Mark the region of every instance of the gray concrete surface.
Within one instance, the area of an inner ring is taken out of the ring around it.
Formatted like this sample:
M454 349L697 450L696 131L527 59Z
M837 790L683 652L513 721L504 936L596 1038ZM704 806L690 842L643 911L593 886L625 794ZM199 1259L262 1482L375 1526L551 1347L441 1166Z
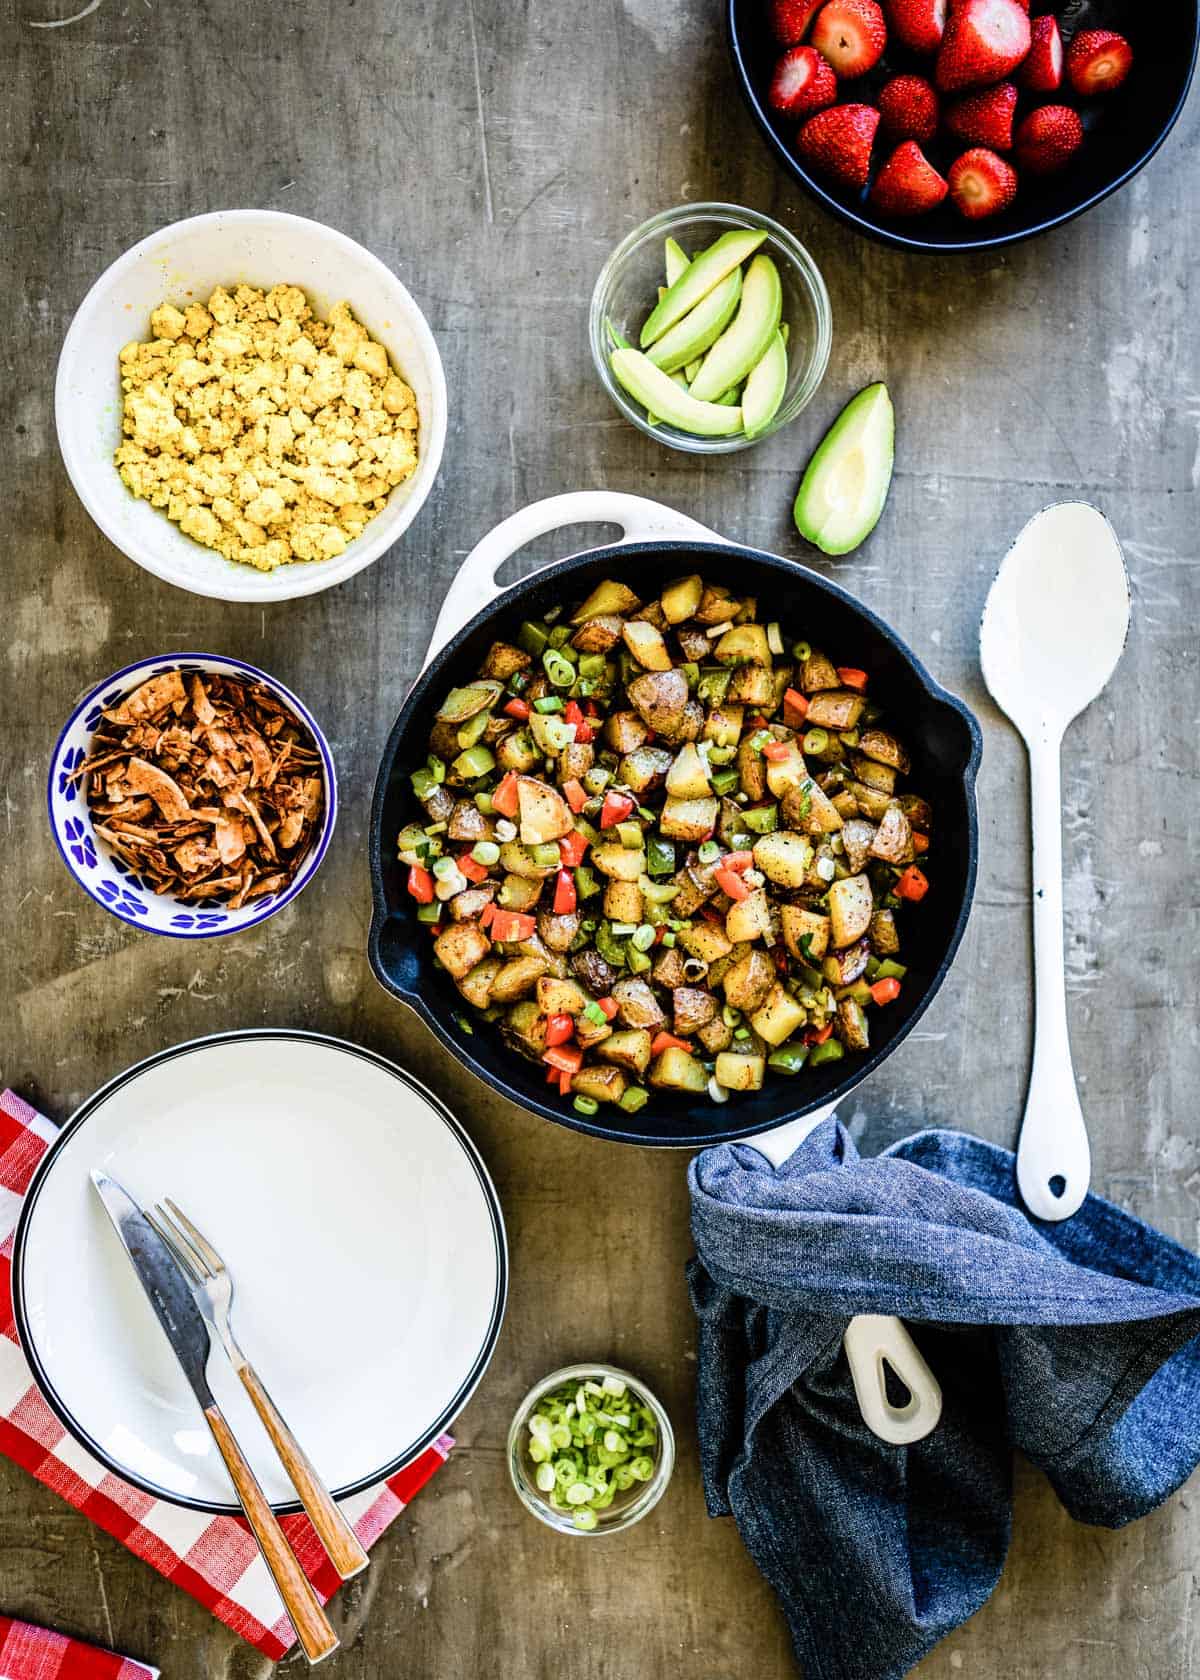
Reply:
M861 244L814 209L772 165L736 95L714 2L627 0L586 8L534 0L165 5L159 0L105 0L65 29L33 25L78 10L76 0L14 0L3 14L3 401L6 606L3 657L3 1079L59 1116L132 1058L207 1031L269 1021L330 1029L402 1059L458 1108L494 1171L510 1225L514 1284L503 1344L460 1424L454 1460L377 1548L370 1574L341 1594L345 1648L324 1669L332 1680L441 1680L482 1671L529 1680L780 1680L792 1670L782 1621L730 1525L704 1518L690 1414L695 1348L681 1269L688 1254L683 1158L590 1143L489 1099L367 973L364 826L376 759L458 562L485 529L522 502L565 489L606 485L658 496L733 536L800 557L788 509L805 455L849 393L885 376L899 411L898 471L882 524L866 549L829 570L891 621L984 721L982 874L973 920L954 973L918 1032L850 1102L845 1117L870 1150L920 1125L950 1123L1011 1143L1027 1074L1030 1026L1025 763L1017 739L983 694L976 663L977 615L998 557L1030 512L1066 494L1096 500L1121 533L1134 584L1134 632L1113 684L1066 742L1065 796L1070 1014L1099 1187L1189 1244L1200 1224L1199 1037L1196 1003L1198 355L1194 320L1196 104L1148 171L1083 222L991 258L927 262ZM97 272L147 231L189 213L241 204L282 207L336 224L392 264L427 311L447 365L452 407L447 457L433 497L399 548L345 587L263 612L198 600L140 573L95 530L63 474L51 420L55 357L71 314ZM135 656L191 643L259 660L301 691L327 726L340 760L345 806L332 856L299 904L252 935L195 947L139 936L86 901L62 870L43 820L43 767L60 720L80 688ZM703 463L666 451L622 422L595 381L585 344L585 306L598 265L626 229L661 207L709 195L770 211L805 239L828 277L836 338L827 384L801 422L752 452ZM1151 1519L1117 1535L1072 1526L1038 1477L1023 1473L1009 1569L993 1602L921 1667L928 1680L969 1672L986 1680L1184 1680L1200 1667L1195 1486ZM508 1490L501 1449L512 1406L531 1380L562 1358L615 1356L654 1383L681 1428L680 1468L658 1515L612 1546L559 1543L525 1516ZM168 1679L261 1680L272 1666L21 1471L0 1462L0 1607L160 1662ZM604 1198L597 1217L577 1212L579 1190ZM573 545L554 538L530 553L548 559Z

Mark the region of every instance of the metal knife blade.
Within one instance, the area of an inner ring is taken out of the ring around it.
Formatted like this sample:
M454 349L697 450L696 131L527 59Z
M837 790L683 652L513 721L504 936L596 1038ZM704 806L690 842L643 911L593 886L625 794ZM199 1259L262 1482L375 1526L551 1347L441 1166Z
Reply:
M115 1180L97 1168L91 1171L92 1182L128 1255L159 1322L194 1393L204 1410L214 1403L205 1373L211 1344L205 1323L193 1299L191 1289L170 1251L125 1189Z

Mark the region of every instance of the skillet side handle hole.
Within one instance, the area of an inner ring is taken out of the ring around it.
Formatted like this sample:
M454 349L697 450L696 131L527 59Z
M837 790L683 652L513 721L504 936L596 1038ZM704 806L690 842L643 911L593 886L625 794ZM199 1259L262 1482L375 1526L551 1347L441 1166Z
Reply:
M882 1385L887 1404L897 1411L902 1411L912 1403L914 1397L892 1365L885 1357L880 1359Z
M1056 1174L1049 1179L1048 1183L1048 1187L1051 1193L1056 1199L1060 1199L1064 1194L1067 1187L1066 1180L1063 1176Z

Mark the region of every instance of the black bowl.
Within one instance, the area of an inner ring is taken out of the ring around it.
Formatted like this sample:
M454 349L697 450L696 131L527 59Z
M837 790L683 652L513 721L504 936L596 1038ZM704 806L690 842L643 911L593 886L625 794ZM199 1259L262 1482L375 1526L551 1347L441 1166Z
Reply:
M510 1100L550 1120L609 1140L694 1147L758 1133L841 1098L903 1040L927 1007L949 967L966 924L975 882L978 843L974 785L981 747L980 727L963 703L940 688L892 629L838 586L790 561L739 545L663 541L594 549L538 571L470 620L425 670L410 693L385 747L374 795L369 845L374 909L369 941L370 963L381 984L414 1010L467 1068ZM421 814L411 792L408 776L425 762L434 714L449 688L475 674L493 639L513 639L521 621L583 596L603 577L623 578L645 599L671 579L696 571L758 597L761 614L871 672L872 692L903 734L913 756L912 784L934 804L936 847L932 890L905 929L905 961L910 971L899 1000L873 1016L871 1051L792 1077L770 1077L760 1092L716 1103L658 1091L637 1115L604 1104L592 1118L576 1114L569 1099L550 1094L543 1069L505 1047L496 1028L477 1021L469 1033L459 1024L466 1008L450 976L433 965L427 927L417 921L394 844L401 827Z
M925 216L904 219L880 215L862 193L822 181L805 167L793 145L799 123L771 111L766 96L774 63L780 51L770 32L764 0L726 0L729 42L736 71L753 118L785 167L815 200L861 234L903 249L934 252L980 250L1011 244L1064 224L1094 206L1134 177L1162 145L1183 108L1195 66L1200 29L1199 0L1180 0L1145 11L1130 0L1072 0L1056 8L1034 3L1033 12L1056 11L1065 37L1085 28L1108 27L1127 36L1135 59L1126 83L1112 95L1080 102L1069 91L1039 96L1022 95L1017 119L1030 107L1059 101L1078 106L1086 131L1085 145L1071 165L1059 174L1041 178L1023 177L1015 202L1002 214L973 223L962 218L948 202ZM931 74L931 59L889 47L879 66L859 82L845 83L849 97L872 103L882 82L899 71ZM943 171L966 146L939 138L927 148L931 163ZM877 142L874 163L880 163L890 148Z

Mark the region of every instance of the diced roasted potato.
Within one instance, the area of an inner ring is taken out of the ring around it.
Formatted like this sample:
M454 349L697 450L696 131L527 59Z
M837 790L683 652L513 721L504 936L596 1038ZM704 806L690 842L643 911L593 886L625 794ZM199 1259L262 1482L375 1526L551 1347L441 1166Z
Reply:
M864 939L857 943L826 955L822 964L823 975L834 986L850 985L863 974L871 955L869 942Z
M637 620L647 622L660 632L666 631L668 625L659 600L652 600L643 607L634 615Z
M765 799L767 792L766 761L752 743L752 737L746 736L739 744L735 761L739 776L741 788L747 795L750 803L756 804Z
M492 982L491 999L492 1003L509 1003L523 997L535 988L538 978L546 972L547 962L541 955L531 953L513 957L505 963Z
M933 827L933 810L928 801L918 795L905 793L899 797L900 807L914 829L928 835Z
M547 1022L534 1002L520 1002L508 1010L502 1022L501 1031L508 1042L523 1055L532 1060L539 1061L546 1047L546 1034Z
M900 951L900 940L896 925L894 912L889 909L882 909L874 912L871 918L869 929L869 938L873 950L877 955L886 956L894 955Z
M770 991L775 979L773 964L763 950L750 949L725 971L722 980L726 1001L730 1007L749 1013L757 1009Z
M669 670L644 672L627 684L627 693L630 701L645 724L657 733L668 735L679 725L688 702L688 687L685 675L678 667Z
M704 726L705 714L703 705L695 699L689 699L674 726L663 732L664 741L676 745L686 741L694 741L698 739Z
M449 900L447 906L452 921L465 921L476 920L498 891L498 882L484 882L478 886L472 887L457 894Z
M473 844L478 841L491 838L493 827L492 820L482 814L472 800L460 800L455 803L448 824L448 838L453 841Z
M582 917L578 911L565 914L556 915L549 911L541 911L538 916L537 924L539 937L548 949L553 952L567 952L577 935Z
M614 1065L586 1065L572 1076L571 1087L573 1093L604 1103L618 1103L627 1088L626 1076L622 1069Z
M697 1094L702 1093L707 1089L708 1077L702 1064L689 1053L677 1047L668 1047L658 1057L650 1068L648 1083L657 1088L677 1090Z
M855 728L866 706L865 696L853 690L839 690L819 691L811 700L805 722L810 727L822 727L836 731L851 730Z
M701 1045L709 1055L714 1055L729 1048L733 1041L733 1028L727 1025L721 1016L717 1016L698 1031L697 1036Z
M666 791L671 800L705 800L711 793L708 767L696 746L689 742L682 745L666 775Z
M638 597L624 584L611 580L603 580L593 591L571 617L570 624L578 625L593 618L609 615L626 616L638 610L640 605Z
M652 1036L647 1029L629 1029L612 1033L598 1050L601 1059L615 1064L639 1076L644 1074L650 1063Z
M692 575L667 586L661 594L661 607L667 623L674 625L693 617L700 603L703 591L703 581L699 575Z
M901 865L911 862L913 857L912 828L899 803L893 801L884 813L872 844L871 855L878 860L892 864Z
M813 648L806 660L802 663L799 680L801 689L807 694L812 694L825 689L835 689L841 685L836 668L823 652Z
M784 940L791 955L799 960L815 964L824 956L829 944L830 924L829 917L797 905L785 904L780 910Z
M519 671L526 669L531 663L531 657L521 649L501 640L493 643L486 656L481 669L481 674L485 677L497 680L501 683L505 683Z
M705 982L711 990L722 985L726 974L754 948L748 942L731 946L727 953L709 963Z
M570 831L574 826L572 814L564 798L553 787L533 777L523 776L518 779L518 793L520 820L520 839L523 844L533 846L557 840Z
M772 664L772 657L768 644L766 630L763 625L747 623L735 626L719 638L712 653L718 663L737 666L746 664L762 666L769 670Z
M764 666L747 663L736 667L732 673L726 696L727 702L762 709L772 709L774 702L774 679L771 670ZM742 629L736 629L728 635L742 634Z
M835 832L843 826L843 817L823 790L810 777L783 795L782 816L789 829L810 835L819 835Z
M864 868L870 855L876 832L875 826L865 819L856 817L845 822L842 830L843 854L847 867L856 874Z
M612 989L612 995L618 1006L618 1015L624 1025L633 1028L661 1028L665 1021L665 1016L649 984L639 976L632 976L618 981Z
M717 1000L710 991L698 987L682 986L674 989L672 995L673 1029L678 1036L691 1036L713 1019L717 1012L718 1006Z
M862 815L874 822L880 822L887 809L892 796L882 790L861 782L852 781L847 784L848 790L852 792Z
M656 985L671 990L686 983L683 948L677 944L669 948L661 947L651 970L651 978Z
M814 837L815 849L813 863L805 880L805 887L819 893L825 893L831 881L837 878L839 861L833 850L832 840L829 835Z
M791 831L780 830L758 839L753 848L754 864L770 881L789 888L799 888L802 884L812 859L814 848L809 840Z
M896 772L891 766L880 763L856 751L851 755L850 762L856 779L887 794L892 794L896 779Z
M703 588L701 599L692 616L701 624L710 627L733 621L740 607L740 602L732 598L728 589L723 586L706 583Z
M603 901L603 913L609 920L625 923L640 923L643 915L643 894L637 882L617 879L610 879L605 889Z
M862 937L867 930L874 910L873 898L870 880L866 875L858 874L832 882L828 892L831 938L834 946L840 948L851 944Z
M631 654L645 670L663 672L672 670L672 659L660 630L644 620L626 620L622 627L622 637Z
M862 755L892 768L902 775L907 775L911 769L911 762L908 753L896 737L885 731L875 728L869 728L860 735L859 750Z
M807 1023L807 1011L781 984L775 983L762 1004L751 1016L751 1026L766 1042L777 1047Z
M721 1053L716 1056L714 1075L718 1084L730 1091L755 1091L762 1088L765 1070L765 1059L759 1055L732 1053Z
M620 711L612 714L606 721L603 732L606 745L616 752L622 754L632 753L642 746L646 740L648 732L647 727L635 713L630 711ZM686 693L686 679L683 686Z
M859 815L859 807L857 799L850 790L844 787L838 792L830 794L831 802L845 822Z
M576 1021L576 1039L582 1049L594 1048L612 1036L613 1030L606 1019L598 1022L591 1021L585 1016L579 1016Z
M595 845L588 855L592 867L610 879L637 883L645 868L645 855L643 851L625 847L618 841Z
M716 827L719 811L719 801L712 797L692 799L666 799L661 813L659 825L662 835L667 838L696 842L705 839Z
M456 980L460 980L490 953L490 941L477 922L461 922L448 927L438 935L434 942L436 956L443 966Z
M456 981L465 1000L477 1009L486 1009L490 1004L492 983L503 964L503 959L491 953Z
M714 877L715 871L714 866L689 863L675 875L673 882L679 890L671 905L671 912L676 919L689 918L718 891Z
M700 628L680 625L676 627L675 634L685 659L697 664L708 660L711 649L711 645L706 633Z
M708 712L703 730L704 738L719 746L735 746L739 741L743 727L744 707L722 703L711 708Z
M592 993L601 997L610 995L614 985L620 977L622 971L609 964L594 948L590 947L570 955L570 966Z
M869 1029L865 1013L862 1007L854 998L847 997L840 1000L837 1005L836 1036L851 1050L866 1050L869 1046Z
M500 683L489 679L482 679L464 686L451 689L440 706L436 715L439 722L451 724L457 728L480 712L495 705L502 691Z
M571 743L562 752L558 761L558 778L561 785L571 780L581 780L593 766L595 759L595 748L589 743Z
M512 841L501 844L500 864L509 874L520 876L527 879L540 881L553 872L556 866L552 865L540 865L534 859L531 852L519 841Z
M704 921L699 921L688 927L682 929L678 936L679 942L687 953L698 960L711 965L732 951L732 943L719 923Z
M766 764L766 777L769 790L778 799L782 799L794 790L803 787L810 778L799 742L792 740L786 743L788 750L786 757L767 759Z
M572 639L572 645L579 651L585 653L607 653L621 640L624 621L616 615L606 614L591 618L579 627Z
M502 771L528 772L538 764L540 755L529 730L519 729L509 733L498 742L495 751L498 764Z
M585 992L575 981L568 978L562 979L549 975L542 975L537 982L537 1005L545 1015L564 1014L576 1015L582 1012L589 1000Z
M509 910L522 912L530 910L539 900L542 888L542 882L540 876L536 878L507 873L501 883L498 901L501 908Z
M763 938L771 932L771 916L769 900L765 891L761 888L753 890L745 899L732 904L726 916L725 929L727 937L735 943Z
M454 807L454 797L444 784L437 784L430 793L420 801L430 821L434 823L448 821Z
M671 751L657 746L643 746L626 755L621 761L618 773L619 779L635 794L643 794L655 788L663 781L673 762Z

